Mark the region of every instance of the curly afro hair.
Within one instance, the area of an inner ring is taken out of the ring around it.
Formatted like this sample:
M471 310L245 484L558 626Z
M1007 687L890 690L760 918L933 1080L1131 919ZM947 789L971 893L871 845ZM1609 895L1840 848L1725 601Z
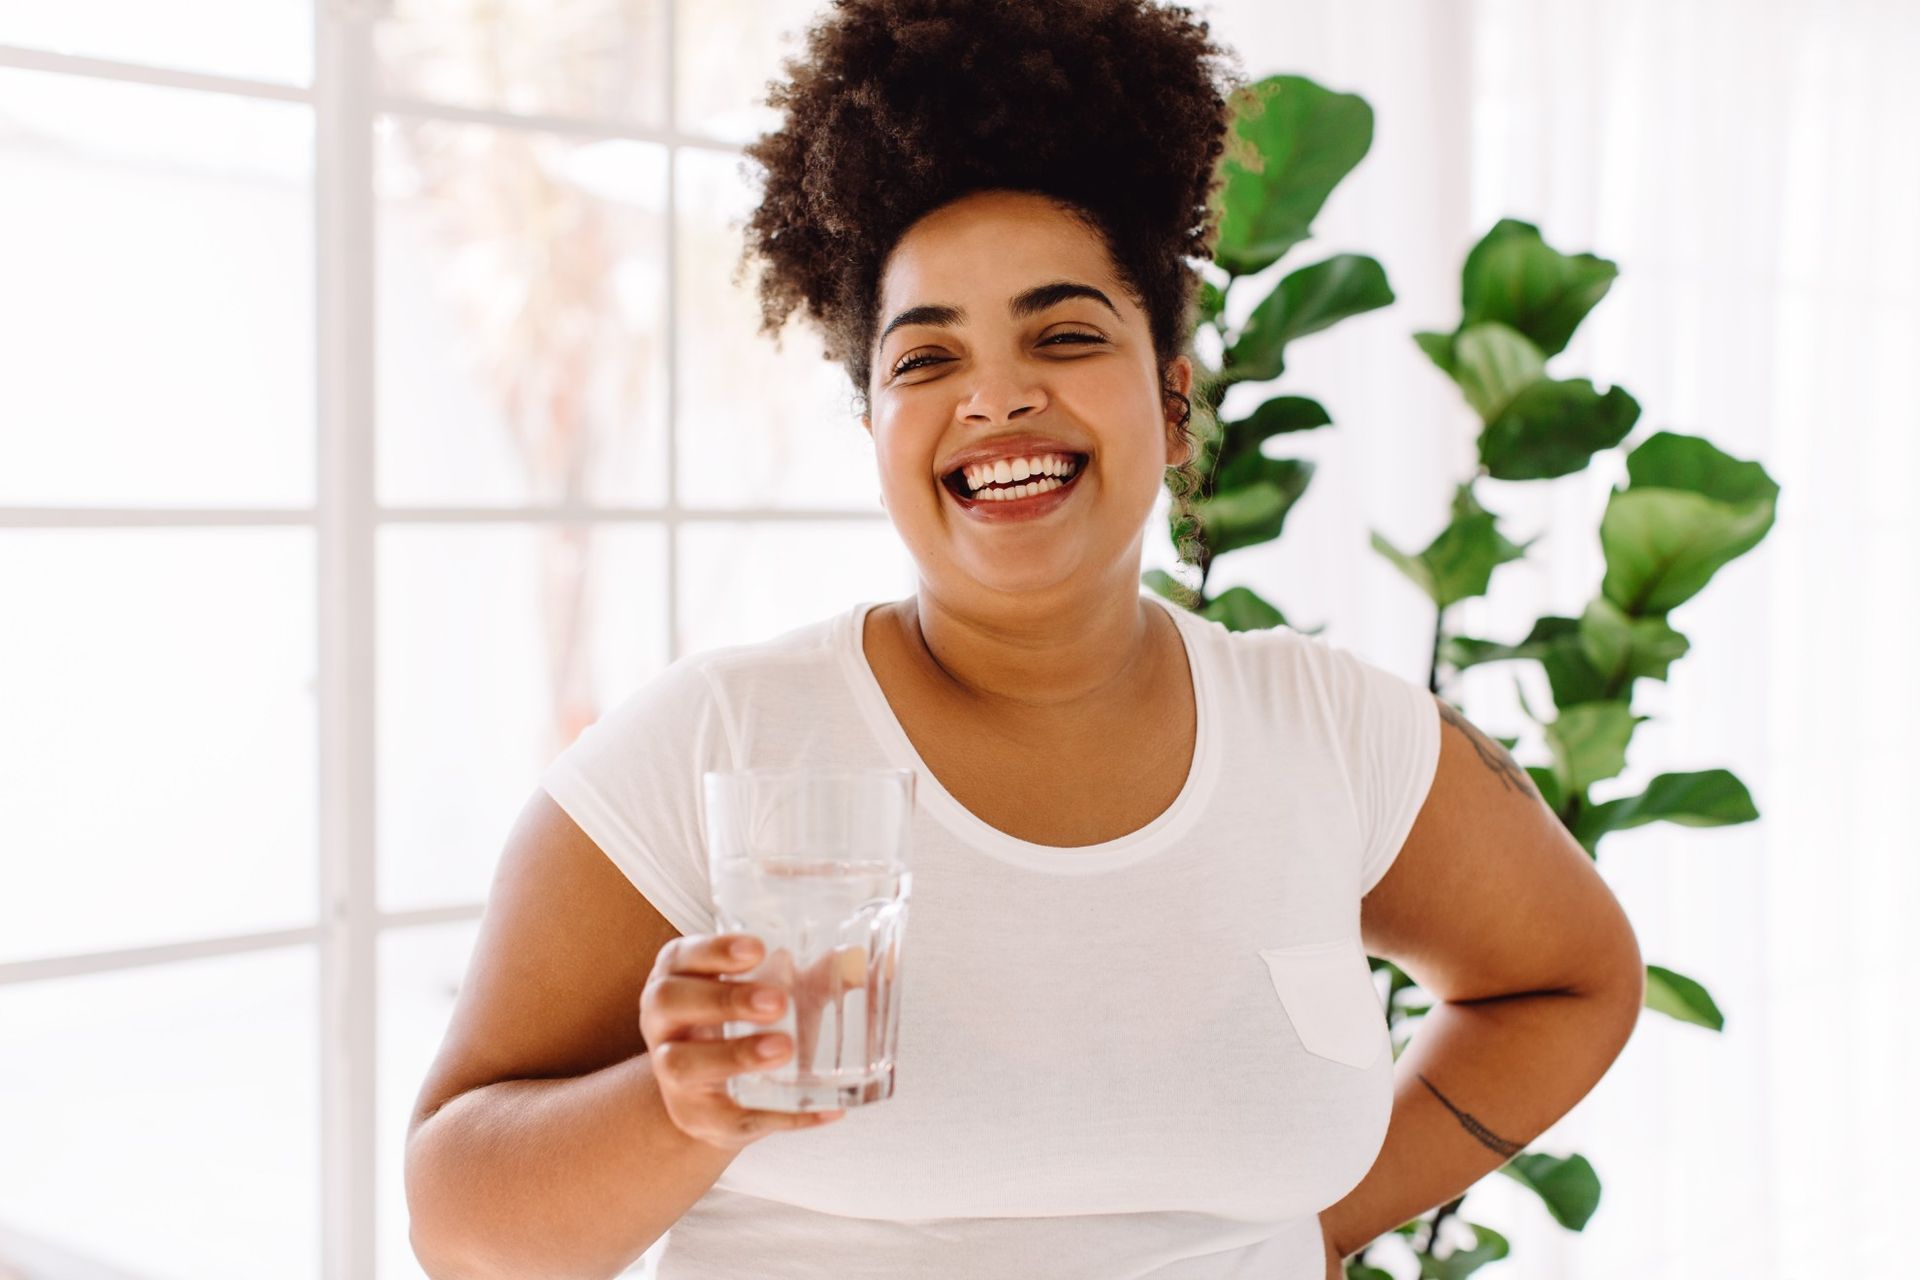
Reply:
M902 234L922 216L974 190L1007 189L1046 195L1101 235L1119 277L1148 318L1160 375L1190 344L1197 273L1186 259L1209 259L1218 228L1214 198L1232 119L1229 99L1244 80L1231 53L1209 40L1209 25L1185 9L1144 0L832 0L830 10L807 31L804 55L782 62L788 80L770 82L768 104L784 113L783 125L744 148L746 160L763 171L763 197L745 227L745 247L735 281L757 255L763 335L775 338L798 308L823 337L827 358L841 362L865 411L883 265Z

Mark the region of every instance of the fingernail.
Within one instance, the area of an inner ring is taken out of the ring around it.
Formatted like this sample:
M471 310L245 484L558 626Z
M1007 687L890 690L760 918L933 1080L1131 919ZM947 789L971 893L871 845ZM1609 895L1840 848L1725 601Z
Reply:
M745 958L750 955L753 949L753 944L750 940L739 939L730 944L730 954L736 958Z
M780 996L776 993L764 990L755 993L751 998L751 1003L754 1008L765 1011L772 1011L778 1008L780 1004Z
M783 1051L783 1046L774 1040L764 1039L756 1044L756 1052L760 1057L769 1058L776 1056Z

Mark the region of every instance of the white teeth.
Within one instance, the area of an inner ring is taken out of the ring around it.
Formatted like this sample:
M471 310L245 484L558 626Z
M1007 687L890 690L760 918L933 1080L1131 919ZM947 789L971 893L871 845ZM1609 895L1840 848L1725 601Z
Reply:
M969 491L977 491L991 483L1006 484L1040 476L1067 477L1073 473L1074 463L1068 456L1059 454L1048 454L1017 458L1000 459L992 463L975 464L964 469L964 477Z
M976 499L986 501L1011 501L1063 487L1064 481L1052 476L1033 482L1014 486L1007 489L994 489L986 490L975 495Z

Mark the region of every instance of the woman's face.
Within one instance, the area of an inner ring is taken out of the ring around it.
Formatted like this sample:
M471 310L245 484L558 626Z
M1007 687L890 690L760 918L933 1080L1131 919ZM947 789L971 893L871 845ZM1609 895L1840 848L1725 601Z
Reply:
M1063 598L1122 580L1137 588L1144 525L1162 486L1166 467L1186 459L1185 439L1168 423L1146 316L1125 292L1097 235L1048 200L1026 192L973 193L922 218L898 241L880 282L880 339L875 347L866 426L874 439L883 500L924 581L941 596L1048 594ZM1050 461L1028 481L1046 491L1016 502L977 495L958 466L984 454L989 459L1070 455L1067 475ZM1172 369L1173 386L1188 391L1192 365L1183 355Z

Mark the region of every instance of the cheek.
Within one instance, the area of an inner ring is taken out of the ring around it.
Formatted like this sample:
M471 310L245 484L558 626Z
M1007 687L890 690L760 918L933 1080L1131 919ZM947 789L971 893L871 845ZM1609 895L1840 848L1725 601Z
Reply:
M931 492L935 482L934 469L937 460L931 444L938 438L937 429L920 427L909 415L895 412L876 422L871 443L874 453L874 464L883 487L896 495L920 491Z

